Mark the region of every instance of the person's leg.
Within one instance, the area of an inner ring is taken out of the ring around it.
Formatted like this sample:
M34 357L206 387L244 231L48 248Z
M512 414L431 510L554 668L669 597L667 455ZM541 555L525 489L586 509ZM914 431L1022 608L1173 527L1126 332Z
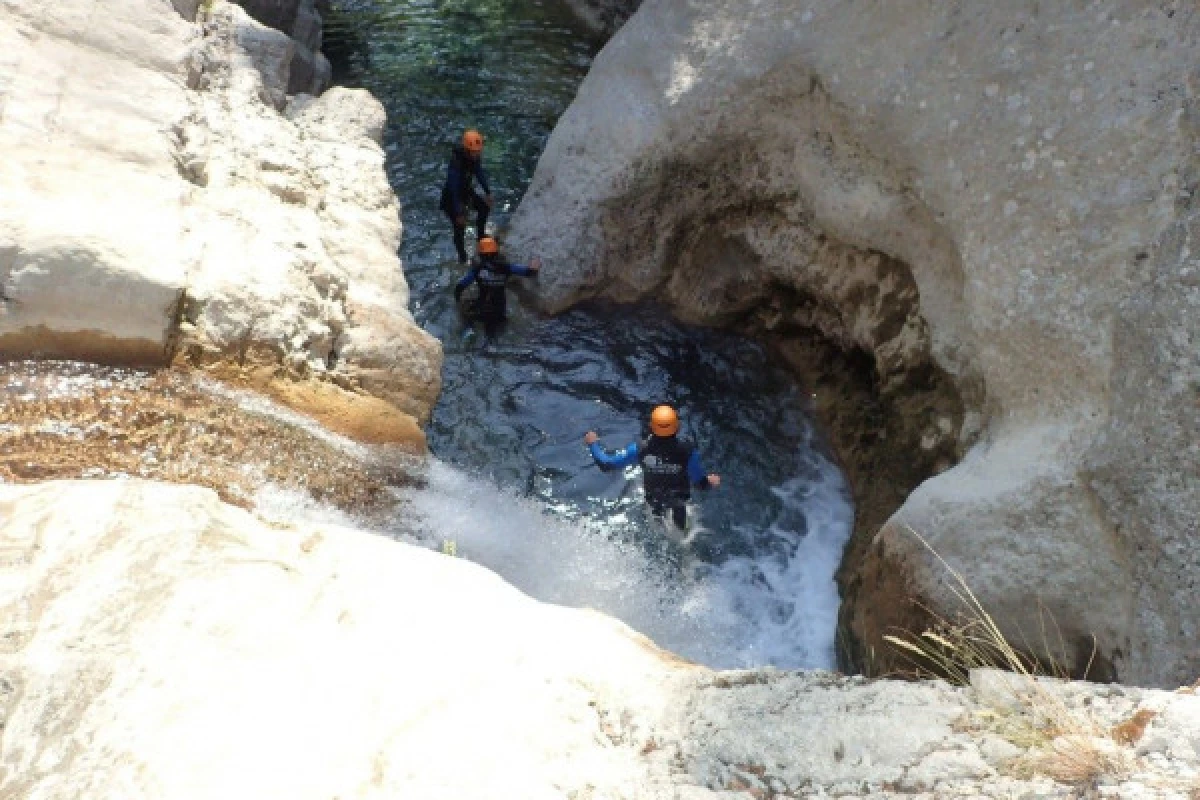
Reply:
M687 511L685 505L676 505L671 509L672 513L672 519L676 527L682 530L686 530L687 524Z
M472 202L477 213L476 226L476 240L486 237L486 227L490 210L485 199L477 194L474 194Z
M484 320L485 333L489 339L496 339L504 329L506 322L505 316L487 316Z
M469 261L465 245L465 233L466 229L465 225L460 226L451 213L447 212L447 217L451 222L453 230L453 239L458 258L460 264L465 264Z

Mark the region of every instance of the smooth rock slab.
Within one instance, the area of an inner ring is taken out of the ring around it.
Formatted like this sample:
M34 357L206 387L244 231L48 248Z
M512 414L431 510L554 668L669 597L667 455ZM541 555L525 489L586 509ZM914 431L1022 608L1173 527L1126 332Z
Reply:
M945 686L763 670L717 673L681 662L622 624L597 613L538 603L482 567L380 536L329 524L270 525L199 488L123 479L0 487L0 796L32 800L245 797L302 799L411 797L434 800L598 798L656 800L822 796L1067 796L1069 788L999 774L980 754L992 735L958 723L980 708L969 692ZM1052 686L1073 707L1092 709L1101 727L1127 719L1139 707L1156 711L1145 737L1187 741L1200 727L1194 696L1080 684ZM1194 749L1179 747L1142 759L1132 779L1152 797L1177 797L1198 766Z

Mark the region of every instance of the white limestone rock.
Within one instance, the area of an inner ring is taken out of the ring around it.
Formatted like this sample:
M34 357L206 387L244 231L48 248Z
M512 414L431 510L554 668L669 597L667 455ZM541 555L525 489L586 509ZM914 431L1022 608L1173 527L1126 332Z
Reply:
M312 414L339 405L325 420L339 431L376 440L423 441L414 420L426 418L440 386L440 345L415 325L397 252L401 233L398 203L385 178L380 140L385 114L377 101L364 91L337 89L316 98L301 96L285 117L289 38L250 19L241 8L218 0L196 26L158 0L116 0L103 8L78 0L49 4L0 3L0 147L6 155L0 165L0 352L8 356L51 356L139 364L188 363L247 381ZM316 381L326 400L298 400L291 382ZM371 421L392 416L382 427Z
M0 613L6 634L0 656L4 729L0 742L0 796L34 798L236 797L345 798L558 798L588 785L633 786L639 776L637 751L608 744L599 731L598 703L620 718L630 704L652 712L668 669L654 646L608 617L536 603L481 567L372 535L327 526L309 530L270 528L207 490L130 481L0 487Z
M847 634L880 654L888 626L913 624L912 596L947 614L958 610L939 564L905 528L910 525L959 570L1010 635L1034 639L1051 615L1062 635L1065 665L1082 670L1098 637L1098 665L1128 681L1169 686L1200 674L1200 610L1184 591L1200 574L1195 545L1200 508L1200 275L1194 252L1196 75L1200 19L1192 3L1011 6L978 0L920 3L647 0L606 46L552 136L515 220L512 246L544 256L540 302L552 311L597 294L623 302L652 297L691 321L725 325L750 317L819 335L843 350L869 354L881 393L902 389L934 367L952 380L962 404L961 425L918 419L904 422L929 428L921 447L958 446L962 462L919 486L874 541L843 573Z
M679 661L622 624L594 612L538 603L482 567L380 536L325 523L267 524L200 488L124 479L0 487L0 796L43 800L236 797L343 798L419 797L423 800L610 798L657 800L817 796L884 797L919 791L930 797L1066 796L1070 788L1006 773L983 760L997 745L970 720L1012 720L946 684L879 681L767 669L717 673ZM1194 739L1200 719L1191 695L1050 683L1067 707L1093 714L1101 730L1145 707L1157 711L1146 736ZM1145 759L1120 785L1158 787L1144 796L1168 798L1200 766L1190 746Z

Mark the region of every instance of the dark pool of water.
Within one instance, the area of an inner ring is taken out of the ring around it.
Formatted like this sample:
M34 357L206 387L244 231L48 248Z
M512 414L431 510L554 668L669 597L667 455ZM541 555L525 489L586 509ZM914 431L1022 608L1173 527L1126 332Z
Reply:
M430 447L438 457L470 473L542 499L550 514L620 518L636 528L642 521L629 515L637 483L620 474L602 474L593 466L580 441L587 429L598 430L609 447L622 446L640 433L650 408L664 401L680 407L684 432L699 442L708 468L722 473L725 485L701 499L706 534L695 542L700 558L716 563L731 557L768 558L786 565L811 525L803 502L805 481L827 480L830 465L813 447L803 390L753 343L727 334L679 325L654 308L585 307L548 320L513 305L511 326L495 343L463 330L450 291L462 271L455 261L448 223L437 208L448 152L465 127L477 127L487 135L485 162L497 201L496 223L500 231L530 180L545 141L584 76L597 45L556 0L341 0L328 24L340 82L369 88L384 103L390 119L385 136L388 174L403 206L404 238L401 252L417 321L445 344L444 388L429 430ZM746 581L764 581L762 570L749 570Z

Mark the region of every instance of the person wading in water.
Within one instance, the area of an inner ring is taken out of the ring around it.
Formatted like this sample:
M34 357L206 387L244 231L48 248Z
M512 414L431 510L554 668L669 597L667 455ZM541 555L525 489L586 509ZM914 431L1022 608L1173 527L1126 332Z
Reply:
M509 262L500 254L497 241L491 237L480 238L477 246L478 254L472 262L469 270L457 283L454 289L455 301L461 303L464 291L473 283L478 283L479 295L462 309L467 320L478 320L484 323L486 336L490 339L499 334L505 324L507 303L506 290L508 279L512 276L537 276L541 266L541 260L535 255L528 266Z
M631 443L622 450L608 452L599 443L599 437L593 430L586 433L584 440L594 461L602 470L607 471L637 464L642 468L646 502L654 515L662 517L669 510L675 526L682 530L687 530L687 515L686 504L693 488L706 490L720 486L720 475L706 474L697 449L689 440L678 438L679 420L676 411L670 406L660 405L652 411L650 423L651 436Z
M468 212L473 209L477 212L476 223L476 239L482 239L486 234L486 226L489 212L493 205L493 199L482 162L484 138L477 130L467 130L463 135L461 142L453 147L440 200L440 208L452 222L454 243L460 264L468 263L465 239ZM481 197L473 187L476 179L485 194Z

